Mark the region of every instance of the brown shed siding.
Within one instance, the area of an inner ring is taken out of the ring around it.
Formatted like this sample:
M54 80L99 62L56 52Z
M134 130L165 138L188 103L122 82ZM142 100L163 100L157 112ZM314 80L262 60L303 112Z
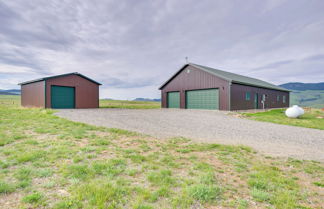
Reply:
M39 81L37 82L21 85L21 105L25 107L39 107L44 108L45 106L45 91L44 86L45 88L45 82L43 81Z
M180 92L180 108L186 108L185 91L190 90L202 89L219 88L219 102L220 102L219 106L220 110L229 110L229 94L228 96L229 90L229 82L204 71L203 71L192 66L187 66L175 77L167 84L162 88L161 98L162 100L162 107L165 108L167 107L167 92L171 92L178 91ZM187 73L188 68L190 71L190 73Z
M81 77L77 75L66 75L68 76L57 77L46 80L46 106L47 108L51 108L51 86L54 85L62 86L75 87L75 108L98 108L99 106L99 85Z
M265 108L276 108L289 107L289 92L282 91L262 88L245 85L244 85L233 83L231 86L231 110L237 110L254 109L254 103L255 93L258 93L258 103L259 109L262 109L262 105L261 100L262 94L268 95L267 96L265 104ZM245 98L246 92L250 92L250 99L248 102ZM286 96L286 103L283 103L283 96ZM280 101L278 103L277 100L277 95L281 96L280 97Z

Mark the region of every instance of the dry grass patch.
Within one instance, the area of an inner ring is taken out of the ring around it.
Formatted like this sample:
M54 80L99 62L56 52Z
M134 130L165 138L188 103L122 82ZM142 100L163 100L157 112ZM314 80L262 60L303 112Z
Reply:
M128 131L98 127L73 122L53 116L53 110L30 109L11 107L0 107L0 116L7 119L0 121L0 134L2 143L0 147L0 202L2 207L13 208L170 208L306 208L320 208L324 206L320 200L324 199L322 183L324 177L323 164L317 162L265 157L248 147L213 144L198 144L184 138L175 138L168 140L160 140Z

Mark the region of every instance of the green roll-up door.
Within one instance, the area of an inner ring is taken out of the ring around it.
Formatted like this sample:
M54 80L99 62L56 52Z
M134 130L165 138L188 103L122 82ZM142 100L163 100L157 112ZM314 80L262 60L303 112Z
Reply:
M194 90L186 91L186 108L189 109L219 109L219 90L217 89L207 89L203 90Z
M180 93L178 92L168 92L167 95L167 105L168 103L167 107L170 108L180 108Z
M51 86L51 107L54 108L75 108L75 89L74 87L56 86Z

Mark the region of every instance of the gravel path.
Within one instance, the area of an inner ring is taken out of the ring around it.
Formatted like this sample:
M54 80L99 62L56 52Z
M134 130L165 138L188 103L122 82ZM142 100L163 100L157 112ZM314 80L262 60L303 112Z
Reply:
M138 110L124 109L72 109L70 110L60 110L56 115L75 121L101 126L124 129L143 133L163 139L171 137L180 136L187 137L199 142L205 142L229 144L241 144L250 146L266 154L274 156L293 157L301 159L309 159L313 160L324 161L324 131L320 130L297 127L254 121L235 117L228 115L224 112L204 110L187 110L165 109Z

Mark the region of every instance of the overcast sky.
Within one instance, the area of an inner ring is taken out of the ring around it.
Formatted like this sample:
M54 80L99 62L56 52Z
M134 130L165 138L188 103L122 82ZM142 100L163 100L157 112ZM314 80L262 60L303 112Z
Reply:
M41 77L72 72L78 72L102 83L101 98L130 99L138 97L160 98L158 87L183 65L187 56L191 62L261 79L277 84L288 82L324 82L324 0L275 0L271 1L259 0L217 0L203 1L191 0L187 1L175 0L130 0L126 1L92 0L59 0L55 1L45 0L0 0L0 89L19 88L16 83Z

